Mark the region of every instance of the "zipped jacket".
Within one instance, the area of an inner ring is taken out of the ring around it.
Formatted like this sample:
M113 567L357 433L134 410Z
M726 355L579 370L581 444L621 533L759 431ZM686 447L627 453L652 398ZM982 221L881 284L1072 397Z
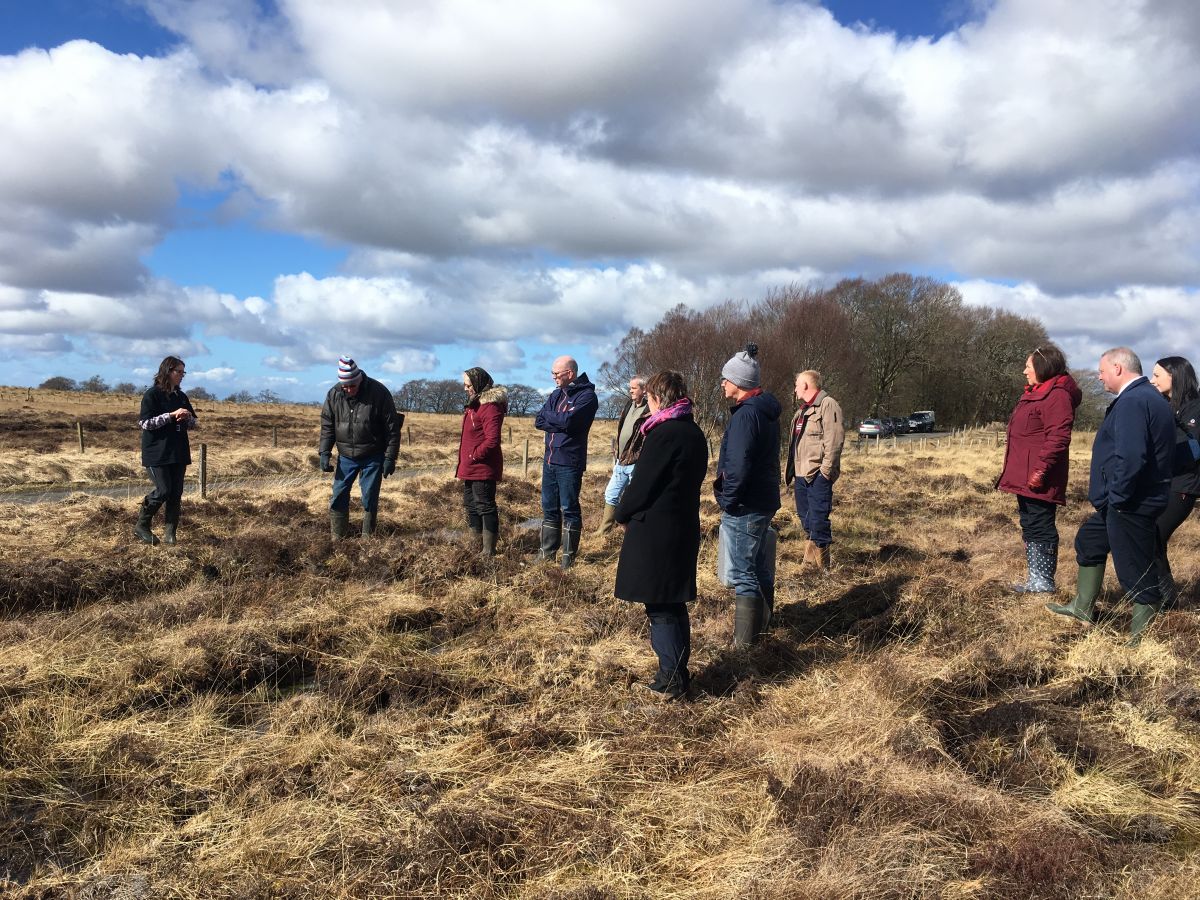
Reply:
M498 481L502 479L503 465L503 456L501 448L501 431L507 408L507 393L505 387L495 386L484 391L464 407L456 477L463 480L482 481Z
M1093 443L1089 485L1089 500L1097 510L1110 506L1123 512L1156 516L1166 507L1172 475L1176 441L1176 426L1170 405L1143 375L1130 383L1109 406Z
M545 432L545 463L552 465L566 466L582 471L586 469L588 435L598 408L598 402L594 387L584 372L566 386L554 389L535 418L535 427Z
M1064 373L1039 384L1027 386L1019 399L1009 420L1006 436L1005 457L1001 474L996 486L1000 491L1061 505L1065 504L1069 470L1069 453L1075 412L1082 399L1082 392L1070 374ZM1031 489L1028 484L1032 473L1043 472L1043 482L1041 488Z
M1195 462L1191 449L1188 445L1189 439L1200 440L1200 399L1194 399L1183 406L1176 418L1176 457L1191 465L1190 471L1175 476L1172 480L1170 488L1171 492L1196 496L1200 494L1200 463Z
M779 418L783 407L772 394L764 392L746 398L732 408L730 419L722 439L714 488L715 499L722 510L736 516L749 513L772 514L780 508L780 451Z
M401 420L397 413L393 396L384 385L364 374L362 384L352 400L339 385L334 385L327 394L322 408L319 453L328 454L335 445L339 455L356 460L382 455L393 462L397 459L400 439Z
M807 407L802 406L793 416L789 433L789 453L785 473L785 484L790 485L795 477L800 477L811 483L818 472L833 484L840 475L840 461L845 440L844 419L840 404L822 389ZM796 438L797 426L802 417L805 421L802 437Z
M147 428L144 424L141 433L141 457L143 467L156 467L191 463L188 431L195 424L195 412L185 393L179 389L168 393L153 384L144 394L140 405L139 422L145 423L182 407L187 408L192 414L191 419L183 423L170 420L156 428Z

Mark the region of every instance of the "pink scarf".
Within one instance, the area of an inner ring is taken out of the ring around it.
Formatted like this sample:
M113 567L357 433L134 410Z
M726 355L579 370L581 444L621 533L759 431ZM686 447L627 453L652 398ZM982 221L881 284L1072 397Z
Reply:
M640 427L640 431L644 435L659 424L665 421L683 418L692 416L692 402L689 398L685 397L647 417Z

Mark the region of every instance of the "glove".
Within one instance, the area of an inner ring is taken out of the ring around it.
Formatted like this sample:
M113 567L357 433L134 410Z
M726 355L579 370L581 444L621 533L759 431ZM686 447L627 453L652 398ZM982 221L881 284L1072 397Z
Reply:
M396 461L392 459L385 459L383 466L382 473L385 479L391 476L396 471Z
M330 453L321 453L319 459L319 467L322 472L332 472L334 468L330 461Z
M1030 490L1039 491L1043 489L1045 485L1045 472L1041 471L1035 471L1030 474L1027 485Z

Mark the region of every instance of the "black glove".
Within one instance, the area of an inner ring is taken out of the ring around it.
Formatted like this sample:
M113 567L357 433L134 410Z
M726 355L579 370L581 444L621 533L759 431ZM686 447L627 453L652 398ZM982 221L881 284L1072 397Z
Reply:
M319 467L322 472L331 472L335 469L330 460L330 454L328 453L321 453L319 457Z
M392 459L385 459L382 472L385 479L392 475L396 469L396 461Z

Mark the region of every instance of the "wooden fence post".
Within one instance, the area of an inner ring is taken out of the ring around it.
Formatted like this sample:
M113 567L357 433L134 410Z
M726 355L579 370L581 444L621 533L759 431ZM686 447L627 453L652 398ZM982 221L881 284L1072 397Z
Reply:
M278 447L278 426L273 424L272 429L272 446L276 448Z
M529 462L529 440L527 437L524 442L523 459L523 473L525 477L528 477Z
M201 443L200 448L199 474L200 490L200 494L201 498L207 498L207 443Z
M411 445L413 441L412 440L412 430L411 425L406 426L406 440L407 444Z
M81 421L77 421L77 434L79 451L82 455L85 451L84 435Z

